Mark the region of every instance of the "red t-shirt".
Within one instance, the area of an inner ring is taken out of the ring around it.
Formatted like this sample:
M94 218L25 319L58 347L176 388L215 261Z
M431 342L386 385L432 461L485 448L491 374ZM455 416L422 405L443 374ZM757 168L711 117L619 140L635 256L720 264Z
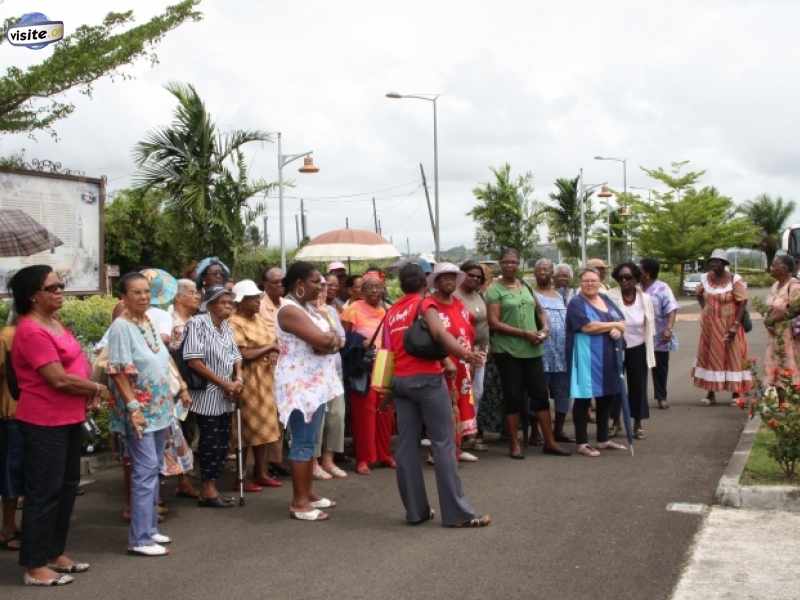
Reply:
M394 376L407 376L425 374L440 374L444 371L440 361L425 360L407 354L403 346L403 337L406 331L412 324L417 315L417 310L422 297L418 294L407 294L389 308L384 324L384 330L383 335L384 347L394 353Z
M55 362L60 362L67 373L88 378L91 372L89 364L78 341L67 329L60 336L54 333L31 318L24 317L19 320L12 348L12 361L20 391L16 415L16 419L31 424L43 426L60 426L82 423L85 419L86 396L68 394L52 388L37 370L45 365Z

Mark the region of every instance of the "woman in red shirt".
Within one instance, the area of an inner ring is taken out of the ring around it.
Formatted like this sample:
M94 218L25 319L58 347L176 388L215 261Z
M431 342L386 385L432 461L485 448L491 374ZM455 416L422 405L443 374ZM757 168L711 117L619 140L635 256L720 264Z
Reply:
M391 391L397 413L398 429L398 442L396 453L398 485L408 524L419 524L432 519L434 515L428 501L418 449L422 427L426 428L435 462L435 471L443 525L451 527L483 527L492 523L489 515L477 516L464 494L457 471L451 399L444 379L442 361L419 358L406 352L403 341L406 332L414 323L421 311L422 294L427 280L418 264L410 263L402 267L399 274L401 288L405 295L388 310L384 326L384 347L394 353L395 367ZM481 363L480 355L463 347L447 330L434 306L430 306L421 313L433 339L450 355L474 365ZM452 277L454 284L456 275L443 275L440 267L439 277Z
M59 321L56 314L63 304L64 284L48 265L35 265L19 270L9 282L19 320L12 349L12 360L20 391L16 416L21 425L24 442L25 499L22 525L23 531L19 564L25 568L24 584L39 586L64 585L74 580L70 574L88 571L89 564L76 562L64 554L71 515L80 477L81 427L87 408L97 406L100 400L108 397L108 388L89 379L91 369L78 341Z

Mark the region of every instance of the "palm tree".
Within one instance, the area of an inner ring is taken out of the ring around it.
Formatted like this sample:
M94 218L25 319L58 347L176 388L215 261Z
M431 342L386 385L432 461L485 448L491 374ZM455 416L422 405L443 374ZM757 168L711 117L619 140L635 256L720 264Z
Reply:
M553 203L544 207L551 238L555 239L558 247L563 253L570 257L581 257L581 208L577 190L578 178L573 179L559 178L555 181L556 192L548 194ZM591 194L586 193L584 197L585 206L584 223L588 232L596 219L591 207Z
M743 205L742 210L761 231L760 247L767 254L767 264L771 265L774 255L780 247L782 233L786 226L786 222L796 208L796 203L792 200L785 200L780 196L773 198L768 194L764 193Z
M252 142L272 141L268 133L260 131L236 130L226 134L219 133L205 105L194 87L190 84L170 83L165 87L178 101L173 121L169 126L149 132L134 148L134 158L139 169L136 186L145 190L152 188L165 190L167 196L166 209L184 215L193 240L197 246L209 253L234 261L243 242L246 228L263 210L263 206L249 207L248 200L254 196L269 190L273 185L262 180L250 181L247 177L247 166L242 153L243 146Z

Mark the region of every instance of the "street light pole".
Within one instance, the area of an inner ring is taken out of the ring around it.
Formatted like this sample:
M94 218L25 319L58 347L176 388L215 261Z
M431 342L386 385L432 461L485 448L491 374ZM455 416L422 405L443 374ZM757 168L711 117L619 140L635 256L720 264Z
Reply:
M596 189L606 185L606 181L605 183L585 185L583 181L583 169L579 169L579 183L577 187L577 192L579 195L578 200L580 204L581 230L580 245L581 243L581 264L585 267L587 260L586 237L585 206L587 197Z
M623 192L627 203L627 158L626 158L595 156L594 159L604 161L612 161L621 163L623 168ZM626 223L625 232L626 240L625 239L626 247L630 248L630 230ZM628 250L631 255L632 255L632 250Z
M285 274L286 268L286 253L285 234L284 211L283 182L282 170L284 166L300 158L304 158L304 165L298 171L302 173L316 173L320 169L314 165L310 157L313 151L309 151L301 153L289 155L282 154L282 136L281 132L276 132L277 138L277 155L278 177L279 201L279 234L281 261L281 268Z
M385 97L393 99L404 99L408 98L428 101L432 103L433 107L433 132L434 154L434 220L434 243L435 247L434 254L435 260L438 261L440 254L440 231L439 190L438 157L438 134L437 101L440 94L401 94L397 92L388 92Z

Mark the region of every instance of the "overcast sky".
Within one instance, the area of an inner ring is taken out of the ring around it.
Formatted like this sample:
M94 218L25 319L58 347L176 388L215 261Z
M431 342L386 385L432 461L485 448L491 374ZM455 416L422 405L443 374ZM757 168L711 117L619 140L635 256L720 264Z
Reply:
M515 173L533 172L538 200L546 200L555 178L574 176L582 166L587 184L604 181L622 188L622 165L592 160L596 154L628 158L628 185L649 186L639 166L653 167L688 158L696 169L707 169L705 180L740 203L762 192L798 199L800 154L795 114L800 102L798 33L800 3L791 1L619 2L404 1L400 3L320 0L227 2L204 0L204 21L186 24L169 34L159 47L159 65L140 64L130 70L135 80L98 83L92 100L75 94L76 113L57 124L58 143L46 136L0 136L0 155L26 148L27 158L48 158L93 176L107 175L111 191L129 185L135 172L130 149L150 129L170 123L174 102L163 86L168 80L194 83L221 129L252 128L283 132L285 153L313 150L319 174L298 175L296 162L283 171L296 185L286 192L287 240L295 244L294 219L301 196L307 199L309 234L342 227L372 228L371 191L376 198L384 235L404 252L408 237L412 251L433 249L418 164L422 160L433 187L432 114L430 102L385 99L385 92L439 93L439 145L442 248L473 243L474 225L466 213L474 204L472 187L490 178L489 167L509 161ZM64 23L67 34L80 24L99 22L107 11L134 8L138 21L158 13L166 3L143 0L76 2L5 0L0 6L2 17L36 10ZM277 180L275 144L251 148L252 175ZM51 52L0 45L0 66L33 64ZM277 199L268 202L271 244L277 242Z

